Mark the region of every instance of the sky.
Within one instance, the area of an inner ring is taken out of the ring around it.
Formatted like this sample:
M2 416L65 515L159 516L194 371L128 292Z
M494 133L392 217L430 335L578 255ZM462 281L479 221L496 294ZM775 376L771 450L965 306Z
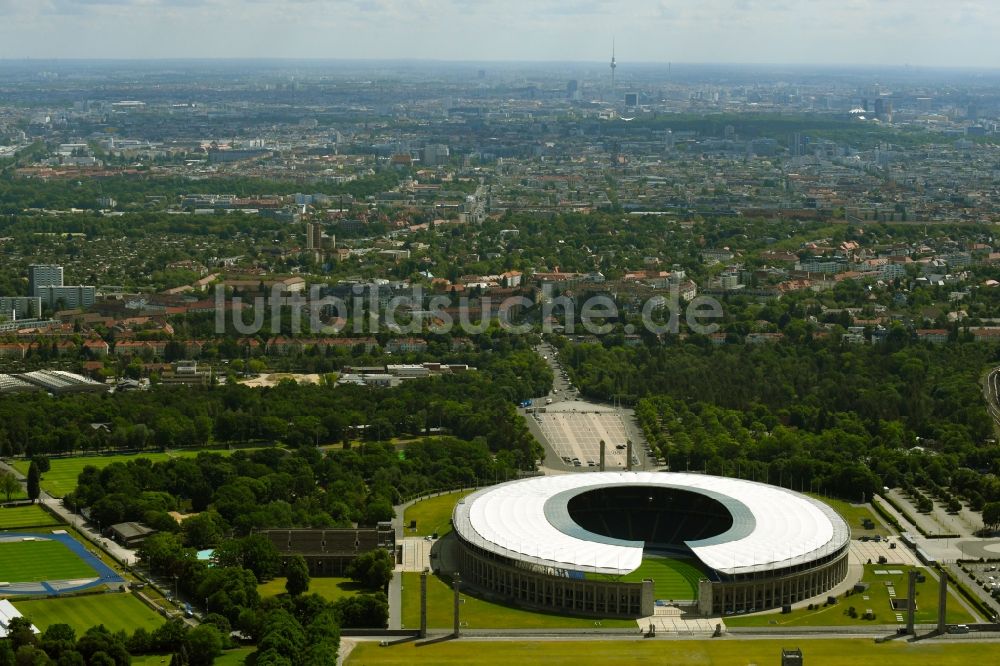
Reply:
M619 62L853 64L1000 68L1000 50L994 44L1000 29L1000 14L993 0L157 0L0 0L0 58L261 58L416 59L467 61L569 61L600 62L609 59L613 38Z

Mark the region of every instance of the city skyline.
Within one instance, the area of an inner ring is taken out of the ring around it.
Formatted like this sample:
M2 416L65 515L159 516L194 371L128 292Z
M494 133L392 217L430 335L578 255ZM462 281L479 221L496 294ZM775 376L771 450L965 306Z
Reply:
M858 0L813 2L804 7L790 3L749 0L708 0L695 6L664 2L615 3L605 0L572 3L553 0L537 2L488 0L470 5L448 0L424 0L415 3L396 0L356 0L328 3L311 0L240 2L233 0L41 0L35 4L0 0L0 9L9 20L0 28L0 59L89 58L134 59L185 58L306 58L364 60L398 59L465 61L607 62L612 39L618 38L618 63L690 63L805 64L1000 68L1000 54L990 47L1000 19L987 1L965 0L944 7L929 0L911 2Z

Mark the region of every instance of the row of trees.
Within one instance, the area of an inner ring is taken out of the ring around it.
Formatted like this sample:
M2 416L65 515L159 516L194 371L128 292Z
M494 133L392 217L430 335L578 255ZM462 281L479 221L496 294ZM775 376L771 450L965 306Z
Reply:
M230 456L204 452L195 457L179 457L155 463L146 458L114 463L101 469L89 465L79 474L78 487L62 501L69 508L90 507L91 518L104 526L130 520L142 521L162 531L178 534L185 545L201 548L216 546L228 534L246 535L255 529L274 527L341 527L359 524L370 525L393 518L392 506L407 498L433 490L501 481L518 476L514 456L509 452L492 453L483 437L467 441L444 435L416 440L407 444L403 457L392 444L376 442L346 449L332 449L325 454L310 445L292 452L277 448L235 452ZM179 527L169 511L202 512Z
M976 505L1000 499L1000 458L991 442L994 427L987 413L977 381L980 368L1000 361L995 348L960 343L935 349L909 344L895 350L869 346L845 346L822 343L749 347L703 347L686 342L669 346L605 347L598 345L568 345L561 357L584 393L604 400L615 395L636 403L636 413L649 440L674 469L706 469L718 473L738 473L798 487L820 489L852 499L908 480L929 487L955 487Z
M210 666L225 648L231 647L229 623L219 616L206 616L201 625L193 629L180 620L167 621L152 632L140 627L130 635L123 631L113 633L102 625L90 628L78 638L74 629L65 623L52 624L39 636L33 634L31 617L14 618L7 627L7 639L0 639L0 666L42 665L77 666L129 666L132 655L159 654L175 655L170 663L186 666Z
M551 373L532 351L502 346L488 356L500 354L481 371L412 380L392 389L373 389L357 386L301 386L290 382L271 388L256 389L238 385L205 387L162 387L146 392L130 392L111 395L82 394L53 397L43 394L0 395L0 455L68 453L84 449L168 447L222 443L286 442L291 444L348 442L362 434L369 440L385 440L398 436L422 436L432 429L444 429L465 440L483 437L492 452L507 454L512 466L530 470L540 451L514 408L514 401L544 393L551 384ZM91 424L111 424L109 429Z

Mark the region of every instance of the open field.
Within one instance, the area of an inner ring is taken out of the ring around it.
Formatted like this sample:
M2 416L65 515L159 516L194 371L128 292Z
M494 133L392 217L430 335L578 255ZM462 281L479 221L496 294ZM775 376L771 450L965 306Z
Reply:
M440 537L451 531L450 521L453 510L458 501L472 492L470 489L441 495L420 501L407 508L404 514L405 536L430 536L436 532ZM411 520L416 520L417 527L415 531L408 528Z
M697 560L662 557L645 555L639 568L620 579L627 582L638 582L646 578L653 578L656 598L667 600L688 600L697 599L698 580L705 577Z
M61 525L60 521L50 513L37 505L0 508L0 530L8 530L32 527L47 527Z
M883 526L879 518L868 507L861 505L855 505L841 500L810 493L806 494L825 503L837 511L848 524L853 538L857 538L864 535L873 536L889 536L890 532ZM875 529L864 529L861 522L866 518L871 519L876 525Z
M410 666L415 663L442 665L475 664L479 666L507 666L511 664L544 664L548 666L606 666L610 664L669 664L673 666L744 666L748 664L778 664L782 648L798 647L802 650L805 663L827 666L852 666L874 662L881 666L964 666L971 663L996 663L1000 658L1000 643L972 643L960 641L911 643L896 641L878 645L869 640L849 639L836 640L824 639L751 640L745 641L716 639L700 641L576 641L494 642L459 640L418 647L412 642L386 648L379 647L377 643L359 643L346 662L350 666Z
M112 631L124 630L130 633L140 626L151 630L162 624L163 619L134 596L127 593L107 593L27 601L12 601L17 609L43 631L52 624L63 623L70 625L80 635L92 626L102 624Z
M333 601L363 593L374 593L376 590L367 590L349 578L333 577L312 577L310 581L308 593L315 593L329 601ZM286 594L285 590L286 578L280 577L258 586L258 591L262 599Z
M494 628L594 628L596 619L590 618L579 618L522 610L481 600L463 592L461 596L464 600L460 608L462 626L473 629ZM428 576L428 628L449 628L453 626L453 592L451 586L436 576ZM419 628L420 573L397 573L402 576L403 594L402 599L404 628ZM639 628L635 620L606 619L599 620L604 627Z
M830 626L878 624L894 624L899 622L890 606L889 586L885 583L891 583L897 598L905 598L907 594L907 572L911 567L895 565L866 565L863 581L871 584L865 593L855 593L848 597L840 596L836 605L826 607L820 606L815 610L798 609L788 614L762 614L724 617L725 623L730 626ZM937 581L927 575L926 582L917 584L917 623L937 623ZM947 623L973 623L973 619L951 594L948 600ZM869 607L875 614L875 620L865 620L860 618ZM860 615L856 620L844 613L852 605ZM873 572L890 570L904 573L887 575Z
M117 462L126 462L144 457L154 462L159 462L178 457L194 457L203 451L229 455L236 450L216 449L190 450L186 449L164 452L154 451L135 454L95 455L51 459L51 470L42 475L41 488L54 497L62 497L75 489L80 472L88 465L94 466L100 469ZM22 474L27 474L30 462L26 460L19 460L11 464Z
M95 578L99 575L60 541L17 541L15 542L0 542L0 580L12 583Z

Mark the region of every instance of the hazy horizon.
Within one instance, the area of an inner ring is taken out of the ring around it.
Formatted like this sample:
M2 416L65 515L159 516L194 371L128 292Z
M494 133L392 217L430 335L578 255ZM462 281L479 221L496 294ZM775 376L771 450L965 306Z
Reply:
M945 4L932 0L817 0L802 4L781 0L703 0L697 4L649 0L635 2L536 0L461 2L457 0L113 0L0 0L0 10L7 19L0 28L0 58L130 60L277 59L596 64L610 61L613 39L619 64L787 65L995 69L1000 67L1000 53L992 46L1000 24L1000 13L986 0L958 0Z

